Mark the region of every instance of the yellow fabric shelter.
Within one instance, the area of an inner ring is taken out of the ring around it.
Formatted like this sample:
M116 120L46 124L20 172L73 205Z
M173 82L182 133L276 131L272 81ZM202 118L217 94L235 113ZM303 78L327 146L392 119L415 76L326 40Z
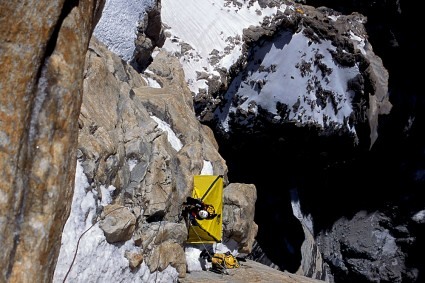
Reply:
M196 220L197 225L189 224L188 238L187 243L212 243L221 242L222 238L222 221L223 199L223 177L220 175L194 175L194 186L192 194L192 197L200 199L206 204L213 205L217 216L213 219L208 219Z

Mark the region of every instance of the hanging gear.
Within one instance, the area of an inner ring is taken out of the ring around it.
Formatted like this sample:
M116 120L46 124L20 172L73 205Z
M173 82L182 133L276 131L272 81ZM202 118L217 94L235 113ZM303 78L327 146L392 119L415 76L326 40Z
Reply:
M216 212L215 211L214 206L210 205L206 205L206 210L210 216L211 215L212 217L216 216Z

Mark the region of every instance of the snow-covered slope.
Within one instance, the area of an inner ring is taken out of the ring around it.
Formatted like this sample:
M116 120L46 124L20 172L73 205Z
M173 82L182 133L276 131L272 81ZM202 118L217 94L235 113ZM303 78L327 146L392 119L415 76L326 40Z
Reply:
M109 50L120 56L123 60L128 61L132 59L135 48L135 40L136 38L138 21L143 20L146 11L155 4L156 0L106 0L102 15L93 33L100 41L107 45Z
M163 47L178 56L185 71L186 80L195 97L204 97L203 105L198 105L200 120L202 111L213 111L222 129L227 132L231 131L231 123L249 128L254 124L260 108L268 113L270 123L291 123L315 125L319 128L332 131L341 129L356 136L355 123L367 121L361 105L367 104L367 98L359 87L349 87L358 83L361 75L357 53L365 55L367 42L361 28L365 19L360 16L351 18L352 26L343 26L345 39L353 45L342 46L335 44L336 38L323 36L324 29L331 29L345 21L341 15L329 10L321 13L303 10L295 4L284 4L274 7L260 6L258 2L215 0L204 1L186 0L182 1L164 0L162 4L163 21L167 27L168 37ZM228 87L225 93L218 93L210 89L217 81ZM248 27L259 40L246 44L247 32ZM311 20L313 12L320 16L319 24L320 28L311 28L315 23ZM336 57L341 55L353 58L349 64L342 64ZM256 27L268 30L268 39L260 38L265 32L255 35ZM298 30L285 28L275 23L291 22ZM237 74L230 78L229 74L236 70Z
M231 113L244 112L253 115L257 115L259 106L271 113L277 121L284 119L305 124L314 123L323 127L333 125L344 125L355 133L355 129L348 124L348 118L352 112L351 102L354 94L351 90L347 90L347 83L359 74L358 66L348 67L341 67L336 64L331 53L336 49L329 40L316 43L305 37L301 32L294 34L287 32L281 32L273 42L267 42L263 46L254 48L247 66L233 81L228 90L225 97L226 101L241 101L236 105L232 103L227 103L225 108L217 111L224 128L228 129L228 121ZM283 112L279 105L288 105Z
M202 1L194 0L175 1L171 0L163 0L162 5L162 20L169 29L167 30L171 35L164 44L164 48L180 56L190 89L196 94L201 89L209 90L206 78L199 79L197 73L203 72L210 76L220 76L216 69L223 68L228 70L242 54L242 39L243 29L253 25L258 26L265 18L276 14L278 8L261 8L257 2L251 3L244 1L236 5L237 1L213 0L206 0ZM282 5L279 9L284 11L287 5Z

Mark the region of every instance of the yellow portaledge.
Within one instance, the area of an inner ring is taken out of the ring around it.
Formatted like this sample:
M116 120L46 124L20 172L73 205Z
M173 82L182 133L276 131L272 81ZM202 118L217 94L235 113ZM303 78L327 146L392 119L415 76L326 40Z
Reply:
M192 194L192 197L200 199L206 204L213 205L213 206L217 215L214 219L201 219L203 220L196 219L195 223L191 223L189 227L187 243L191 243L195 244L200 243L212 243L221 242L222 238L222 221L223 199L223 180L222 176L212 175L194 175L194 186Z

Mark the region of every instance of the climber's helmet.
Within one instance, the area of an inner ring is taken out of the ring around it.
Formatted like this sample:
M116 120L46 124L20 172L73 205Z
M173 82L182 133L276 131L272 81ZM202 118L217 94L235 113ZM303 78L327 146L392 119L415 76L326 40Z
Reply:
M202 219L206 219L208 216L208 212L205 210L200 210L198 213L199 217Z

